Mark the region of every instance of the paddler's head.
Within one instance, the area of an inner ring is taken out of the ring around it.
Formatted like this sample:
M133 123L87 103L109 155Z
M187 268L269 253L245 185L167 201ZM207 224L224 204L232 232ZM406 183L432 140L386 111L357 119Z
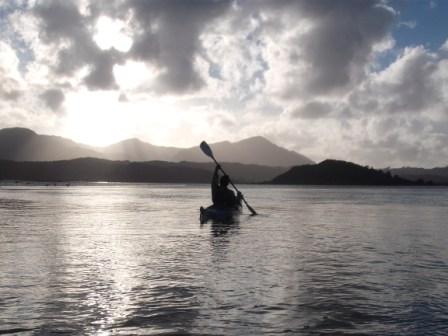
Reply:
M220 186L225 187L227 187L229 183L230 180L228 175L223 175L220 180Z

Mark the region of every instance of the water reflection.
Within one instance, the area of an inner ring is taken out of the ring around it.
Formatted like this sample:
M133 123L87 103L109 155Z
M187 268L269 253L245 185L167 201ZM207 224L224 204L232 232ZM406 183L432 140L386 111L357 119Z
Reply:
M239 220L232 220L234 221L224 222L226 223L220 222L213 222L209 224L210 226L210 230L213 236L217 237L225 235L230 235L237 234L240 226L240 224Z
M21 200L4 198L0 198L0 210L8 210L19 211L23 211L30 207L32 204L32 202L27 200Z
M133 289L135 296L132 309L128 311L127 316L120 321L111 325L108 330L125 334L171 333L177 332L186 333L190 332L199 313L200 305L196 298L200 288L190 284L176 284L156 285L152 286L149 282L148 285L139 287Z
M149 334L216 334L237 335L248 334L359 335L396 334L446 334L448 303L448 258L446 225L448 192L439 196L432 192L417 194L412 190L388 192L382 189L266 189L257 189L251 197L262 215L251 217L241 216L238 222L224 224L212 223L200 226L197 220L197 205L206 203L209 196L208 187L125 186L77 186L52 190L0 191L0 334L23 330L24 334L43 335L62 333L69 335L90 334L110 335ZM400 204L400 194L406 200Z

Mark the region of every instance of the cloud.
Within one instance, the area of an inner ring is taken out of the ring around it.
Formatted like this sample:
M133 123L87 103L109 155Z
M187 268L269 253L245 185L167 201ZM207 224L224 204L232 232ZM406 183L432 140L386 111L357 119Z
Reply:
M446 52L448 51L448 40L446 40L441 47L440 50Z
M303 40L304 57L311 67L309 73L311 77L307 86L310 93L328 93L355 82L364 75L365 66L371 59L375 44L383 41L387 36L395 14L390 8L380 5L375 1L354 1L332 1L330 6L326 5L324 1L305 1L302 8L315 20L314 26L305 36Z
M57 89L48 89L43 92L39 97L43 100L47 107L48 107L53 111L58 111L61 106L63 103L65 98L64 94L61 90Z
M290 1L266 2L268 8L275 8L277 12L273 13L267 24L272 27L272 21L277 22L276 29L272 31L271 44L271 54L267 53L268 63L275 65L268 73L268 81L272 93L289 100L312 96L339 94L346 92L363 79L374 56L377 45L382 44L389 38L391 27L396 15L392 9L377 1L358 1ZM281 41L280 49L277 42Z
M113 1L103 4L92 4L89 11L83 14L79 6L73 1L50 1L39 4L32 10L41 23L41 38L45 43L57 45L58 63L54 68L59 75L69 75L86 66L89 70L83 82L89 89L116 89L118 85L113 74L114 66L130 59L149 63L157 68L156 77L150 90L160 93L178 94L195 92L204 87L210 75L219 77L223 63L221 59L211 56L203 43L211 29L215 35L234 34L235 27L243 32L248 26L247 20L255 22L253 31L247 31L247 36L243 37L248 47L267 46L279 37L289 47L279 59L283 64L278 67L275 61L276 55L269 55L269 50L260 51L258 58L261 72L247 80L264 80L263 69L271 60L275 73L266 74L274 83L283 81L272 77L282 76L287 78L278 93L283 98L295 98L311 94L319 95L340 92L364 76L366 67L372 56L375 45L383 42L388 36L390 26L395 16L395 11L375 0L353 1L255 1L235 2L228 0L215 1L197 0L187 2L179 0L157 1L128 0L123 2ZM95 25L104 14L129 23L132 42L129 52L122 52L113 48L101 50L93 37ZM200 71L200 61L208 64L209 72ZM220 31L216 27L223 28L222 22L232 24Z
M388 67L379 73L372 75L359 90L354 90L351 97L351 101L354 107L360 109L363 113L382 114L413 113L420 113L425 112L432 108L443 104L443 92L441 89L442 80L437 75L443 62L439 55L433 53L426 50L422 47L416 47L412 48L406 48L400 56Z
M22 89L20 83L21 77L18 70L19 61L16 54L14 50L11 46L6 43L0 41L0 98L10 101L16 101L20 97Z
M124 103L129 102L129 100L127 96L125 95L127 94L121 93L119 96L118 100L120 103Z
M40 37L44 43L55 46L57 53L57 64L53 65L53 70L59 75L71 76L78 70L84 67L88 67L88 74L84 78L84 84L91 89L115 89L117 86L113 74L113 65L121 62L121 53L113 49L104 51L100 49L94 40L92 32L94 23L97 18L95 15L82 15L78 6L74 1L47 1L38 4L33 8L33 12L39 20L41 32Z
M219 1L197 0L192 1L166 0L146 1L130 0L126 1L114 1L91 4L85 14L75 1L48 1L40 3L32 9L40 23L42 42L56 46L58 62L54 67L56 74L70 76L84 67L88 66L88 73L84 78L84 84L90 89L118 89L113 72L114 66L131 59L150 63L158 68L158 75L151 90L161 93L186 93L198 90L203 86L204 82L196 67L198 58L205 57L200 38L201 34L214 19L223 14L229 7L232 1ZM128 20L133 42L130 50L125 52L112 48L101 50L94 36L96 24L105 14L121 20Z
M21 96L22 92L18 89L19 85L19 84L15 79L8 77L4 70L0 68L0 98L6 100L11 101L15 101Z
M442 144L448 134L448 97L445 93L447 89L448 69L448 61L444 55L435 53L421 47L405 48L394 62L380 72L373 72L351 91L346 99L339 99L339 105L331 116L337 115L340 125L335 128L340 136L337 141L327 134L325 138L327 152L336 152L338 147L344 148L347 157L352 157L354 161L365 163L379 167L387 165L393 166L410 165L422 166L447 165L446 157L447 149ZM350 110L347 114L339 113L345 110Z
M316 101L312 101L296 109L292 112L292 116L294 117L308 119L316 119L321 118L327 116L331 112L332 108L330 104L323 102Z
M415 21L402 21L398 23L398 27L404 26L405 27L409 29L415 29L417 25L417 22Z
M214 19L224 14L230 6L231 1L219 1L197 0L190 1L174 0L167 1L163 0L150 1L130 0L125 3L126 9L132 11L135 19L135 28L134 43L128 55L135 59L154 63L160 70L157 80L156 91L163 93L168 92L180 93L194 91L202 87L204 83L196 68L197 57L202 57L204 52L200 39L202 32L212 23Z

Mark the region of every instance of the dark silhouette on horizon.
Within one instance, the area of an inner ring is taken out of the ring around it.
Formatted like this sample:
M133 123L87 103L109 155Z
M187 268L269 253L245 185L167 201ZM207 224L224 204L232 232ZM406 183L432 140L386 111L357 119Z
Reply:
M174 183L210 183L210 165L203 164L202 170L201 164L184 162L178 163L159 161L142 162L114 161L92 158L82 158L71 160L44 162L40 161L30 162L23 162L0 160L0 180L16 181L59 182L85 181L90 182L98 181L121 182ZM412 181L395 176L388 172L360 166L353 163L333 160L327 160L315 165L296 166L265 183L273 184L324 185L389 185L393 186L408 185L435 185L430 181L424 181L420 180ZM235 182L244 182L234 178ZM234 177L230 169L227 171ZM248 170L254 166L248 166Z
M388 168L383 171L388 171L392 174L394 174L406 179L410 180L419 181L417 180L424 181L432 181L437 184L443 184L448 185L448 167L423 168L405 167L401 168L394 168L392 169Z
M43 162L21 162L0 160L0 180L16 180L46 182L59 182L82 181L92 182L97 181L120 182L174 183L208 183L210 178L209 172L206 170L191 168L187 166L175 163L158 161L148 162L112 161L102 159L90 158L83 158L65 161Z
M89 158L81 158L79 159L56 161L42 161L20 162L8 160L0 160L0 179L40 181L46 182L51 181L122 181L123 177L119 179L115 172L112 176L106 172L111 171L116 171L118 168L122 170L131 170L129 163L133 163L132 169L148 169L148 176L144 178L127 173L133 176L127 179L131 182L142 182L149 181L152 166L177 168L178 174L190 174L189 178L185 177L186 182L196 182L197 180L192 177L194 171L196 176L201 176L201 183L210 181L210 175L213 171L215 167L214 163L181 162L177 163L162 161L134 162L126 161L112 161L103 159ZM270 167L254 165L248 165L233 163L225 163L224 166L236 183L260 183L273 178L286 171L289 168L283 167ZM206 179L202 178L204 174L208 174Z
M364 167L350 162L335 160L326 160L318 164L293 167L288 171L278 176L268 183L277 184L302 185L355 185L378 186L395 186L418 185L433 185L433 182L415 181L407 180L387 172L367 167Z

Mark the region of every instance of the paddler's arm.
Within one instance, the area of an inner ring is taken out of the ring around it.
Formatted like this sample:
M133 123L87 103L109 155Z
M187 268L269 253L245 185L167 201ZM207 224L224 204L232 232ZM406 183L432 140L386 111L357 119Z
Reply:
M211 184L212 196L212 201L215 205L216 196L218 188L219 174L220 166L218 165L216 165Z
M236 199L239 206L243 205L242 204L243 194L241 192L237 192L237 194Z

